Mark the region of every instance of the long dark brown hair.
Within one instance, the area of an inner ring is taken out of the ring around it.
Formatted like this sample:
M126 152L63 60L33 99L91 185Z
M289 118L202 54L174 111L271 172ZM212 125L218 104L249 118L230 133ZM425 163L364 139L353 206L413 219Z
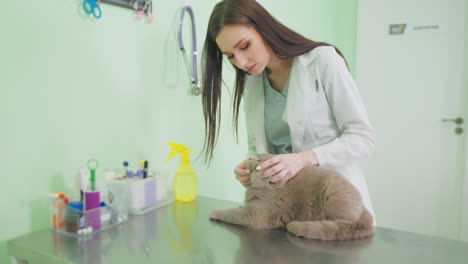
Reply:
M203 69L202 84L203 92L202 96L204 120L205 120L205 139L203 148L205 156L205 163L209 163L212 159L214 150L219 132L221 117L221 92L223 55L216 43L216 38L218 34L225 25L240 24L254 26L266 43L270 46L277 57L285 59L301 55L319 46L332 46L328 43L312 41L297 33L276 20L270 13L254 0L224 0L216 4L212 12L209 20L202 58L202 65ZM234 66L236 73L235 89L233 101L233 125L236 137L238 140L238 125L239 109L244 90L246 75L245 71ZM341 52L335 48L340 55L344 58Z

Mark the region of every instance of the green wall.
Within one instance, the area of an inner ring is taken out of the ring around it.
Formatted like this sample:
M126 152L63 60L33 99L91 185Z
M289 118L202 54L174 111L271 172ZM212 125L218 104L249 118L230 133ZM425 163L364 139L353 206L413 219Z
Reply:
M154 6L155 22L151 24L136 20L133 11L101 3L103 17L98 21L83 14L80 0L45 0L40 1L5 1L0 18L1 35L0 62L0 120L2 128L0 132L0 164L3 169L0 187L0 207L2 211L0 222L0 263L6 263L6 241L20 235L47 228L49 224L49 192L59 191L73 194L75 173L91 156L99 159L102 170L119 170L124 159L133 162L147 158L152 168L174 171L177 167L179 158L168 164L163 163L169 152L167 142L173 141L182 143L201 151L204 134L200 98L187 95L188 80L175 40L175 13L184 1L156 0ZM354 73L356 18L356 0L304 0L291 5L279 0L259 1L282 22L310 38L335 44L343 51ZM225 91L223 97L223 124L214 159L210 168L205 168L199 159L194 162L200 184L200 194L230 200L242 201L244 189L235 181L232 171L235 165L245 158L246 150L244 118L240 119L240 134L239 145L235 141L230 124L229 92ZM199 51L202 47L209 14L216 1L193 1L197 22ZM226 83L233 84L233 71L226 70Z

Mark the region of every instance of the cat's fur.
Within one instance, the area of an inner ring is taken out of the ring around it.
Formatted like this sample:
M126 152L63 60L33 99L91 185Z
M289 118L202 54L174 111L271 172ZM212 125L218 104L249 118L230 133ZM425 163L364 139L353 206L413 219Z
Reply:
M370 236L373 232L373 220L372 216L363 204L359 191L344 177L335 171L318 167L307 167L300 171L295 177L288 181L284 179L275 183L270 183L268 178L264 178L260 175L268 168L257 171L256 166L274 155L261 154L251 158L247 162L247 167L251 172L251 186L246 190L245 205L239 208L223 210L213 210L209 217L213 219L257 229L266 229L286 227L288 231L295 235L313 239L332 240L343 240L356 239Z

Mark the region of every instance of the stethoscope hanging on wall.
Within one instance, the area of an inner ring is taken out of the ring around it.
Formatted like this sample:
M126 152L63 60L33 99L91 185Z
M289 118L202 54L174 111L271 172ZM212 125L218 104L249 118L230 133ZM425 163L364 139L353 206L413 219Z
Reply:
M202 89L199 87L198 82L197 58L196 40L196 31L195 20L193 10L189 4L183 7L181 13L180 24L178 34L178 40L180 49L183 55L184 60L186 68L192 82L191 93L196 96L202 94ZM192 31L192 40L193 56L192 65L190 66L184 46L183 42L182 33L183 22L184 16L187 11L191 17Z

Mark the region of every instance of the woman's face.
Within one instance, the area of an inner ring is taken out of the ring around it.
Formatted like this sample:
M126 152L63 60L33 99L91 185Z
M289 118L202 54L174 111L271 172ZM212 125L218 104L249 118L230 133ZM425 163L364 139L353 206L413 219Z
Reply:
M267 66L272 56L272 50L264 41L260 34L255 29L253 26L238 24L233 25L227 25L222 28L216 38L216 43L223 54L238 68L256 75L261 74Z

